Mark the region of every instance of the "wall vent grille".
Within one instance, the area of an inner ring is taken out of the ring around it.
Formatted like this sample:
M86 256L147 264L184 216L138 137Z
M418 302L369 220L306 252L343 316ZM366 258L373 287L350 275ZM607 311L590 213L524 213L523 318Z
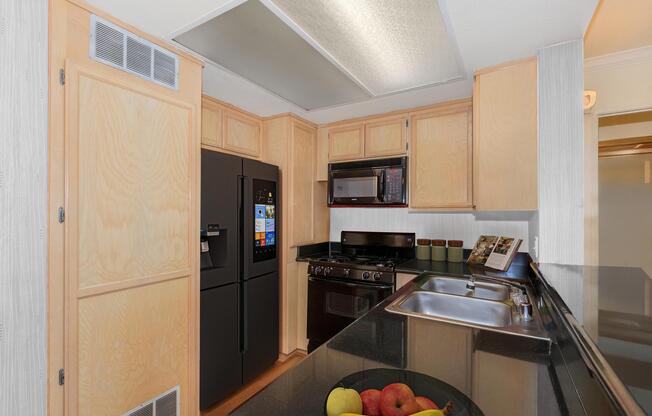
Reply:
M178 56L107 21L95 15L91 15L90 52L91 58L114 67L136 75L172 89L177 89L178 79Z
M123 416L177 416L180 414L179 401L178 402L179 394L179 386L175 386L175 387L150 400L139 405L135 408L125 413Z

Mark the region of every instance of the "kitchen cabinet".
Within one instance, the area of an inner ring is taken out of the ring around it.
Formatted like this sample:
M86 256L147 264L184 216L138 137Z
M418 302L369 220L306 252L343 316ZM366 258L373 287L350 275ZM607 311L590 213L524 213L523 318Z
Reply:
M202 114L201 131L201 141L202 145L217 147L223 147L222 138L222 122L223 112L221 108L204 100L202 102L202 109L201 116Z
M474 201L477 210L536 210L538 205L537 176L537 150L538 142L537 119L537 58L532 58L476 72L474 85L473 114Z
M473 203L472 184L472 105L470 99L412 114L411 119L410 174L410 208L418 209L439 208L445 209L472 208Z
M396 279L396 290L398 290L406 284L410 282L417 276L416 274L398 273L397 272Z
M363 123L357 123L346 125L329 128L328 134L329 150L329 161L341 161L359 159L364 157L364 134L365 132Z
M405 154L407 150L407 117L403 116L396 116L376 120L365 123L364 150L364 156L369 158L380 157L385 157Z
M290 212L291 224L291 245L294 246L312 243L314 235L314 165L316 154L316 134L315 129L306 126L295 121L291 121L290 159L292 162L290 166L291 196Z
M324 182L328 180L328 169L329 157L328 153L329 149L328 132L328 127L319 127L317 131L317 156L315 178L318 181L324 181Z
M296 246L328 241L329 233L329 210L326 203L327 191L327 183L317 181L317 162L318 146L317 139L318 131L316 126L290 115L284 115L264 120L263 127L262 160L279 166L281 174L281 189L282 207L280 216L281 232L281 256L280 260L281 280L281 353L288 354L298 349L307 349L306 330L307 263L296 262Z
M261 153L261 138L262 124L260 120L231 109L225 109L224 113L223 128L223 148L240 154L252 156L257 159Z

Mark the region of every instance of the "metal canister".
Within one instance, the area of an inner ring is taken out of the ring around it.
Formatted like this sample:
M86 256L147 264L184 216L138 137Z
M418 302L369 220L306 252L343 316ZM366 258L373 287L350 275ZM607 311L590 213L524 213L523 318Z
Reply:
M463 262L463 241L459 240L448 240L448 246L447 253L448 261L451 262L458 263Z
M417 239L416 254L416 258L419 260L431 260L431 239Z
M446 244L446 240L434 239L436 240L432 240L431 255L432 261L447 261Z

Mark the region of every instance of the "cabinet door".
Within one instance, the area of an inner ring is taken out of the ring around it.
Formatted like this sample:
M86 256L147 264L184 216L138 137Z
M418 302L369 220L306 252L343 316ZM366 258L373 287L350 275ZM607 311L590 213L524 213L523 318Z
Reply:
M314 185L314 163L316 152L315 133L314 129L292 122L291 159L291 171L290 200L291 212L289 217L291 232L291 246L312 243L314 235Z
M396 279L396 290L398 290L405 285L413 280L417 275L412 274L398 273L397 272Z
M329 145L329 161L341 161L346 160L359 159L364 157L364 125L361 123L357 124L331 128L328 135Z
M401 155L406 153L407 133L407 117L394 117L370 122L365 124L365 130L364 153L365 157L375 157Z
M417 114L412 117L412 131L410 155L410 208L472 208L472 145L471 124L471 102L461 105L457 104L448 109L440 109L435 112Z
M308 263L304 262L298 263L297 272L297 286L298 290L297 303L297 348L302 350L307 351L308 342L307 333L307 308L308 286L308 280L309 276L308 271Z
M222 110L214 106L209 106L202 102L202 105L201 144L216 147L222 147Z
M259 157L261 153L261 122L256 119L229 109L224 110L224 142L223 147L228 150L239 153L256 157Z
M475 205L478 210L536 210L538 202L537 177L537 66L536 58L505 67L476 74L474 89L474 171Z

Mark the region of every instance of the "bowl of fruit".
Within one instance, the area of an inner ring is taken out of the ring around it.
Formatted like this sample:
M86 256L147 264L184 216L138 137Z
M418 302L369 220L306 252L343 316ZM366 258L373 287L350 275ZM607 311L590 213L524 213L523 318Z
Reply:
M480 409L462 392L445 382L421 373L400 369L391 369L377 368L354 373L343 378L332 388L326 398L324 406L324 415L329 416L484 416Z

